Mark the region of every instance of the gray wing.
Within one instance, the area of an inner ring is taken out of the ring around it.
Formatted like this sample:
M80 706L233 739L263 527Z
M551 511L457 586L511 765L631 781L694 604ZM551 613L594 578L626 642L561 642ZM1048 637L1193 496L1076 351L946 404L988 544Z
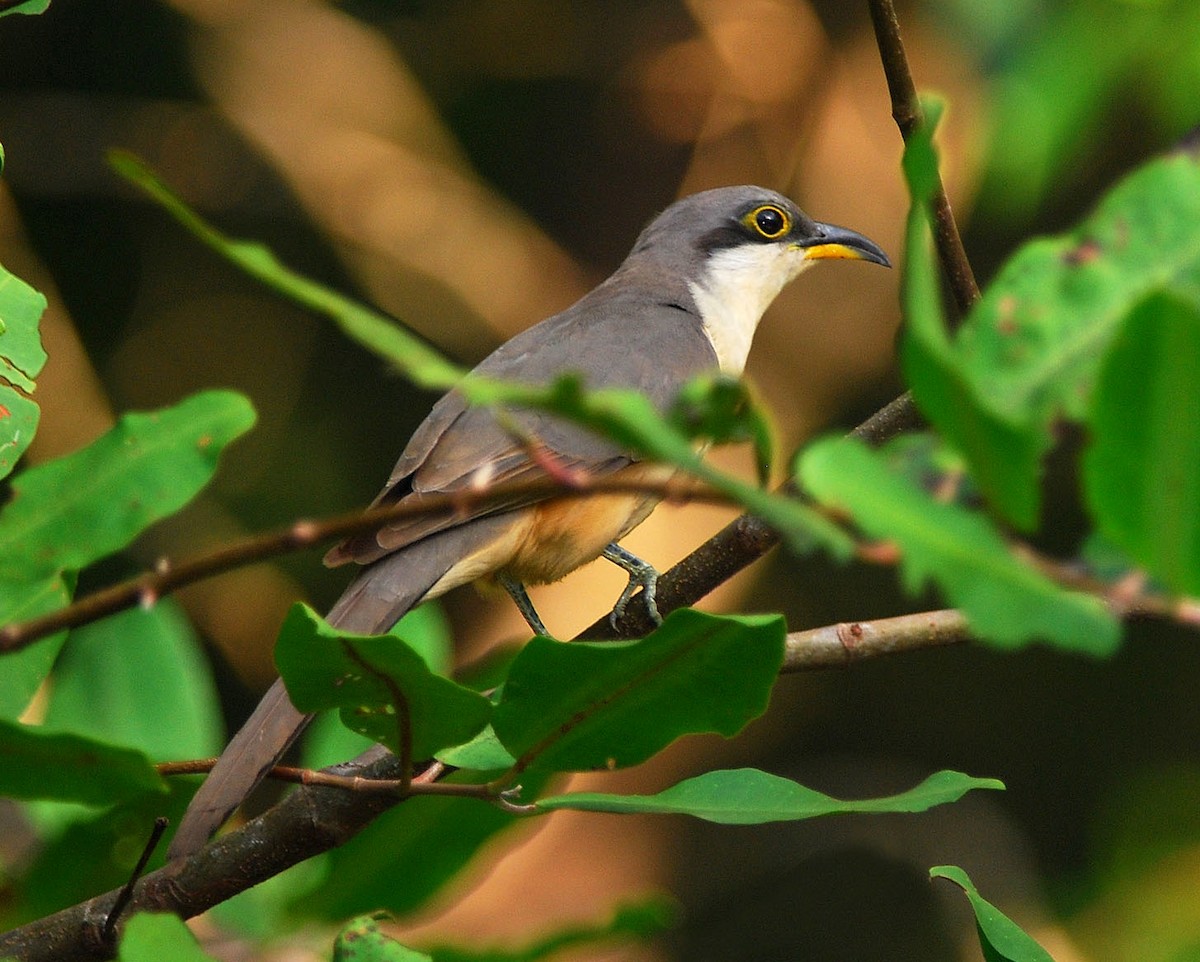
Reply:
M715 352L691 303L655 303L637 293L611 296L606 283L572 307L513 337L477 366L475 372L488 377L541 385L571 371L581 374L587 388L622 387L640 391L663 410L689 377L718 368ZM544 475L519 438L487 408L469 407L458 392L450 392L437 403L405 448L375 505L393 503L409 498L460 491L484 478L491 484L535 479ZM592 477L607 475L631 463L634 459L614 443L576 425L542 412L516 409L505 413L523 433L551 452L564 469L582 469ZM522 506L535 499L514 500L452 515L408 519L386 526L373 534L347 540L328 553L327 563L370 562L444 528L477 517Z

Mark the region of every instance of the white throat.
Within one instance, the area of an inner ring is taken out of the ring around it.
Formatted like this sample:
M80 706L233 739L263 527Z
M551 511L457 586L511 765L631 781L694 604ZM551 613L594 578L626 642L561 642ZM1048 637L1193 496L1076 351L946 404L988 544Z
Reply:
M709 256L704 277L699 281L689 281L689 288L701 316L705 332L713 346L722 372L739 376L743 372L756 329L764 313L785 285L812 263L805 259L804 250L765 244L740 246L716 251Z

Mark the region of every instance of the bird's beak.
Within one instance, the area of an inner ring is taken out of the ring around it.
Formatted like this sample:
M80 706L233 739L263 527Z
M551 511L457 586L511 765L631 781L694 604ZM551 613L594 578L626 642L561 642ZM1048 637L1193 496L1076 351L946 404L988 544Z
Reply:
M834 225L817 223L818 235L801 243L806 259L859 259L891 268L890 261L882 249L866 237L854 231Z

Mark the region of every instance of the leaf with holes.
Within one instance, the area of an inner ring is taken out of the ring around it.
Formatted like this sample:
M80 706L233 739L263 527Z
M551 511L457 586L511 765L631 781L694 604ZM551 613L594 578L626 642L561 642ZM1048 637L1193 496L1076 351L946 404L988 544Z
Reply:
M47 303L45 297L19 278L0 267L0 478L7 476L28 446L36 432L40 412L38 406L28 395L34 391L36 378L44 365L47 356L41 344L38 325Z
M433 673L420 655L393 634L372 637L343 633L330 626L306 605L298 604L291 609L281 629L275 652L277 666L295 706L306 713L339 708L343 722L350 728L388 746L393 752L400 753L402 720L407 715L413 760L427 759L440 749L469 741L488 724L492 706L486 697Z

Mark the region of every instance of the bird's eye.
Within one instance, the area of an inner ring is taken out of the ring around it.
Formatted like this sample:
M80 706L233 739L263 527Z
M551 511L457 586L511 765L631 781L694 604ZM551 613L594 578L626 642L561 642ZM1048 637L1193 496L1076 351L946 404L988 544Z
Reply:
M757 208L750 213L746 219L747 225L752 227L762 238L769 240L774 240L786 234L791 229L791 219L785 211L774 205L765 205Z

